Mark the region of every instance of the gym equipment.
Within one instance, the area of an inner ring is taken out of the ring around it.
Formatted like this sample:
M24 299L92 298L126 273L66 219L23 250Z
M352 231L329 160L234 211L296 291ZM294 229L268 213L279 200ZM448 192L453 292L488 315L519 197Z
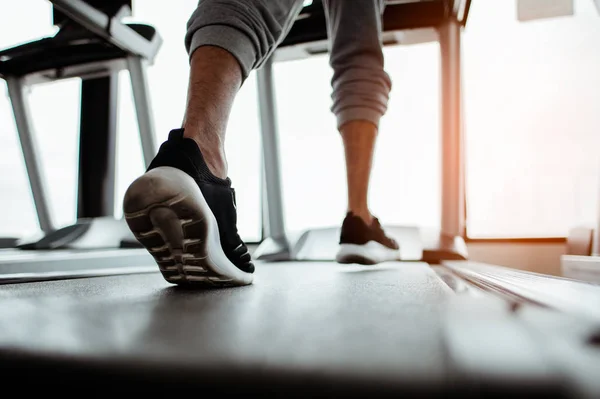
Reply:
M571 229L567 241L567 253L561 256L561 267L562 275L570 278L600 284L600 213L595 227L591 228L582 226Z
M43 233L42 237L18 242L18 247L24 249L46 249L69 248L89 249L118 248L123 240L133 239L124 221L114 219L115 156L117 113L118 72L124 69L129 70L144 159L148 165L157 150L147 85L146 67L153 62L163 40L151 25L121 23L122 18L131 15L131 1L123 0L97 1L57 0L52 2L54 6L54 23L60 30L53 36L0 51L0 77L6 80L40 227ZM26 97L26 87L39 83L76 77L82 79L81 98L77 223L58 229L52 219L43 171L39 167L39 156Z
M442 79L442 133L442 202L441 232L420 231L417 227L385 226L395 236L401 247L409 247L409 254L402 253L402 260L421 260L432 263L438 263L442 260L467 260L467 252L464 240L464 183L462 159L461 86L461 30L466 24L471 0L429 0L425 1L388 1L383 16L383 41L385 45L411 44L438 40L440 44ZM337 228L311 229L297 236L291 236L285 227L282 195L275 96L273 81L273 62L302 58L327 52L327 37L325 16L321 1L314 1L305 8L271 59L257 72L262 136L265 194L266 192L265 232L263 241L254 253L258 260L335 260L335 251L331 250L337 243L339 236Z
M567 253L561 257L561 267L563 276L571 278L590 282L600 284L600 181L598 187L597 210L595 225L591 227L585 226L578 226L570 230L567 242ZM600 15L600 4L598 10Z
M263 396L341 397L510 397L589 398L599 397L600 344L600 287L582 283L467 262L448 262L434 268L419 262L393 262L374 267L342 266L329 262L259 262L255 284L246 288L192 291L170 286L157 272L0 286L3 300L0 309L0 368L5 379L15 384L36 381L27 389L59 392L73 381L93 387L96 395L120 392L152 393L215 392L219 397L253 393Z
M62 28L56 36L6 50L0 68L0 75L22 84L43 80L79 76L83 78L78 203L78 219L75 224L56 230L52 223L30 123L21 89L11 91L18 127L40 224L44 233L41 238L19 242L21 249L49 250L80 249L96 254L100 262L105 250L123 247L139 247L123 221L114 219L114 147L116 130L116 71L126 67L130 72L145 163L150 162L155 152L155 143L145 77L145 65L152 62L160 45L160 38L154 28L146 25L122 24L120 18L130 14L130 4L123 0L84 2L80 0L53 0L55 11L55 23ZM443 144L442 231L435 232L404 226L385 226L402 245L402 259L438 262L443 259L466 259L466 246L462 237L464 226L464 194L461 159L460 100L460 31L468 16L470 1L429 0L425 1L389 1L384 14L384 41L387 45L415 43L440 39L442 52ZM287 232L283 222L276 112L271 62L297 58L326 51L326 25L321 1L315 1L304 8L288 35L269 62L258 73L258 89L261 118L264 170L264 239L254 255L260 260L333 260L339 234L337 228L307 230L296 238ZM39 271L51 272L43 262L43 257L32 257L26 254L17 254L0 263L0 272L40 259ZM76 266L85 269L88 263L77 260L67 254L63 257L66 271ZM135 255L140 262L146 257L141 248ZM58 49L63 57L50 57ZM91 262L90 267L96 268L96 262Z
M309 397L497 397L600 398L600 286L466 261L436 260L439 264L432 267L422 262L391 262L375 266L337 265L331 262L258 262L255 284L244 288L196 291L173 287L164 281L146 250L131 249L0 251L0 368L4 380L32 391L64 393L74 385L87 387L96 396L128 393L143 394L215 393L220 397L254 393L262 396ZM289 252L294 260L314 258L314 240L334 235L334 229L315 230L298 238L287 238L282 216L271 63L260 73L264 148L266 175L270 242ZM452 241L463 224L459 104L451 101L444 118L444 148L448 150L444 186L444 234ZM458 58L445 57L445 100L459 100ZM457 55L461 18L453 18L443 30L448 54ZM449 15L462 15L447 2L425 1L393 1L390 5L437 8L442 2ZM108 42L128 46L127 34L111 22L112 33L97 31ZM403 258L422 258L425 245L409 244ZM396 235L406 235L405 242L421 237L408 227L391 226ZM63 0L65 14L81 11L81 2ZM95 20L87 10L77 16L93 30ZM330 247L322 247L320 257L330 257ZM289 242L302 242L297 252ZM297 24L311 21L302 15Z
M99 274L104 275L112 271L112 274L126 273L137 270L141 267L149 268L150 264L153 272L156 268L154 261L147 251L140 249L125 249L83 250L63 249L59 250L14 251L6 250L6 254L0 251L0 277L20 282L44 280L48 278L69 278L73 275L82 275L87 276Z

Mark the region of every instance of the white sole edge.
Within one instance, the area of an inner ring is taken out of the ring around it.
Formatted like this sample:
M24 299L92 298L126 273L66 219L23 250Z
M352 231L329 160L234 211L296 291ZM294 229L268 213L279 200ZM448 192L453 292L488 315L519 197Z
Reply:
M353 244L341 244L336 257L336 262L344 264L362 264L371 265L387 261L396 261L400 260L400 251L398 250L391 249L375 241L370 241L363 245Z
M150 253L155 259L164 278L169 282L177 284L216 286L238 286L252 284L254 275L238 269L225 255L221 246L217 222L198 186L194 180L184 172L172 167L159 167L144 174L131 184L126 193L123 206L125 219L138 240Z

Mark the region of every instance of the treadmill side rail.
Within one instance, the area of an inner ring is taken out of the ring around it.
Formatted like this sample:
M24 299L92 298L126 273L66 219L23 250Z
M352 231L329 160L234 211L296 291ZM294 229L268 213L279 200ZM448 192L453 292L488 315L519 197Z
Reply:
M50 0L54 5L67 16L114 45L133 54L141 56L146 59L153 61L157 53L161 43L160 39L157 34L158 41L149 42L131 28L121 23L117 17L110 18L105 14L97 10L88 4L81 0Z

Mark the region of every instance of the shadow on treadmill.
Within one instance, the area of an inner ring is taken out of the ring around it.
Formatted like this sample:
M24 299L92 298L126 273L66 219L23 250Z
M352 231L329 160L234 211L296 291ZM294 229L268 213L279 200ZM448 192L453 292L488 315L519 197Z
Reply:
M37 237L32 239L17 241L17 248L25 250L77 249L131 248L142 248L129 229L125 221L121 219L115 219L111 217L99 217L95 218L89 218L79 219L75 224L67 226L45 234L41 238Z

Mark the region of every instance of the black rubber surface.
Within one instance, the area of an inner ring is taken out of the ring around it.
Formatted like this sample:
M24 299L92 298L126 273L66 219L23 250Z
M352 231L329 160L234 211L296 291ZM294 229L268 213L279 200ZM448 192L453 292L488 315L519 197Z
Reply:
M171 286L158 274L123 276L2 286L0 293L0 350L3 359L35 356L40 366L56 371L56 363L70 363L80 370L90 366L100 374L103 367L118 375L118 369L136 376L136 370L145 370L139 377L151 371L176 378L191 372L194 378L186 382L210 385L224 382L232 390L244 380L253 381L256 389L299 384L305 388L345 390L353 386L369 389L380 388L435 390L443 385L445 370L438 313L445 298L452 293L425 264L393 264L376 267L340 266L329 263L259 264L255 285L247 287L192 291ZM337 386L336 381L345 381L351 385Z
M287 397L399 397L489 397L492 392L498 397L519 393L519 397L560 393L543 384L517 386L504 383L486 386L482 378L457 375L445 345L443 329L445 306L455 295L427 265L422 263L392 263L375 266L360 266L297 262L258 264L255 283L245 287L193 291L171 286L158 273L0 286L0 375L13 386L27 387L29 393L37 391L89 396L119 395L125 393L174 395L184 390L196 395L224 397L236 394Z

